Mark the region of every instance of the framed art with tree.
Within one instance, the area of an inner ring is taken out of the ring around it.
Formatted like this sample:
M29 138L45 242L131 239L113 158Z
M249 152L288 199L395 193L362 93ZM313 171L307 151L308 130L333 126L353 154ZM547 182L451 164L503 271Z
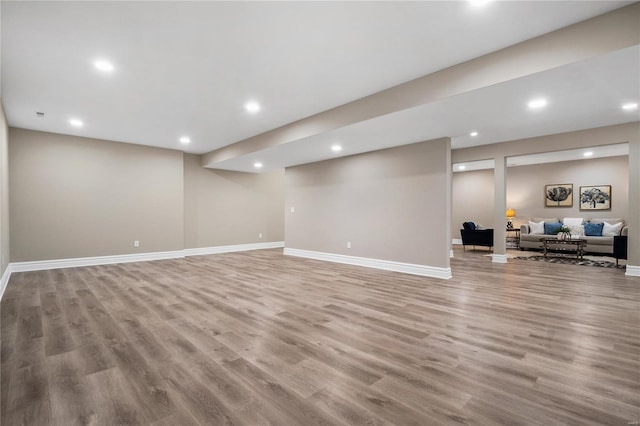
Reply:
M600 185L598 186L580 186L580 211L589 210L611 210L611 185Z

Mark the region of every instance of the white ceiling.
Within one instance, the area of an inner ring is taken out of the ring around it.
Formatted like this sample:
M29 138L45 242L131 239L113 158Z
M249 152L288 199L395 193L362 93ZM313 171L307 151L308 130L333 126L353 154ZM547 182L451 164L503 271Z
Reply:
M632 3L617 1L492 2L480 9L465 2L57 2L2 1L1 96L10 126L204 153L421 76ZM528 77L371 120L243 158L221 167L252 172L256 155L263 154L264 170L328 158L325 145L335 139L346 145L342 155L443 136L453 136L454 147L458 147L638 120L638 113L620 114L619 106L624 97L638 101L638 49L626 49L601 58ZM520 110L535 88L549 93L550 105L542 116L523 115ZM106 58L114 62L115 72L104 76L91 66L95 58ZM243 104L251 98L261 103L263 110L253 115L244 111ZM67 121L74 116L86 122L82 129L72 128ZM182 147L177 138L188 134L193 143ZM481 133L476 139L464 136L473 129ZM37 110L45 113L45 118L36 118Z
M217 163L216 168L252 172L254 162L262 162L265 170L332 158L336 156L330 149L333 143L340 144L343 148L339 155L348 155L448 136L452 137L452 148L456 149L480 145L636 121L640 118L640 111L623 111L620 102L628 102L634 95L640 98L640 47L636 46L588 60L495 85L460 95L340 128L339 129ZM543 111L529 111L526 101L542 94L550 101ZM471 131L478 131L478 136L469 136ZM604 144L612 141L600 141Z

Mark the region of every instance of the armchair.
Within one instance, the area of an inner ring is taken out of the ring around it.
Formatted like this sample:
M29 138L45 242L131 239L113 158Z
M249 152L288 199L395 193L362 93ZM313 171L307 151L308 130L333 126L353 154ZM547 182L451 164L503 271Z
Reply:
M475 223L471 222L463 222L463 229L460 230L464 251L467 245L474 246L486 246L491 250L494 244L494 229L477 229Z

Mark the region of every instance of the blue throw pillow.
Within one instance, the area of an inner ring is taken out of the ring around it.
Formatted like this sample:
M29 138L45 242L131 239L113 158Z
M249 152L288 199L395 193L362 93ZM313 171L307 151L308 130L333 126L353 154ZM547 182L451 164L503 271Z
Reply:
M544 231L546 235L552 235L558 232L556 231L561 228L562 224L559 222L548 222L550 223L545 222L544 225Z
M584 226L585 232L585 236L602 236L602 234L604 223L585 223Z

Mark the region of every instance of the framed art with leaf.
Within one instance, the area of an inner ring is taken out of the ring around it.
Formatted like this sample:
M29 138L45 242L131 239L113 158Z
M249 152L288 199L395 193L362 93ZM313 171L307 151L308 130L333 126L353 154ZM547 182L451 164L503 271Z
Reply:
M600 185L598 186L580 186L580 211L589 210L611 210L611 185Z
M545 186L544 190L545 192L545 207L573 207L573 184L550 184Z

